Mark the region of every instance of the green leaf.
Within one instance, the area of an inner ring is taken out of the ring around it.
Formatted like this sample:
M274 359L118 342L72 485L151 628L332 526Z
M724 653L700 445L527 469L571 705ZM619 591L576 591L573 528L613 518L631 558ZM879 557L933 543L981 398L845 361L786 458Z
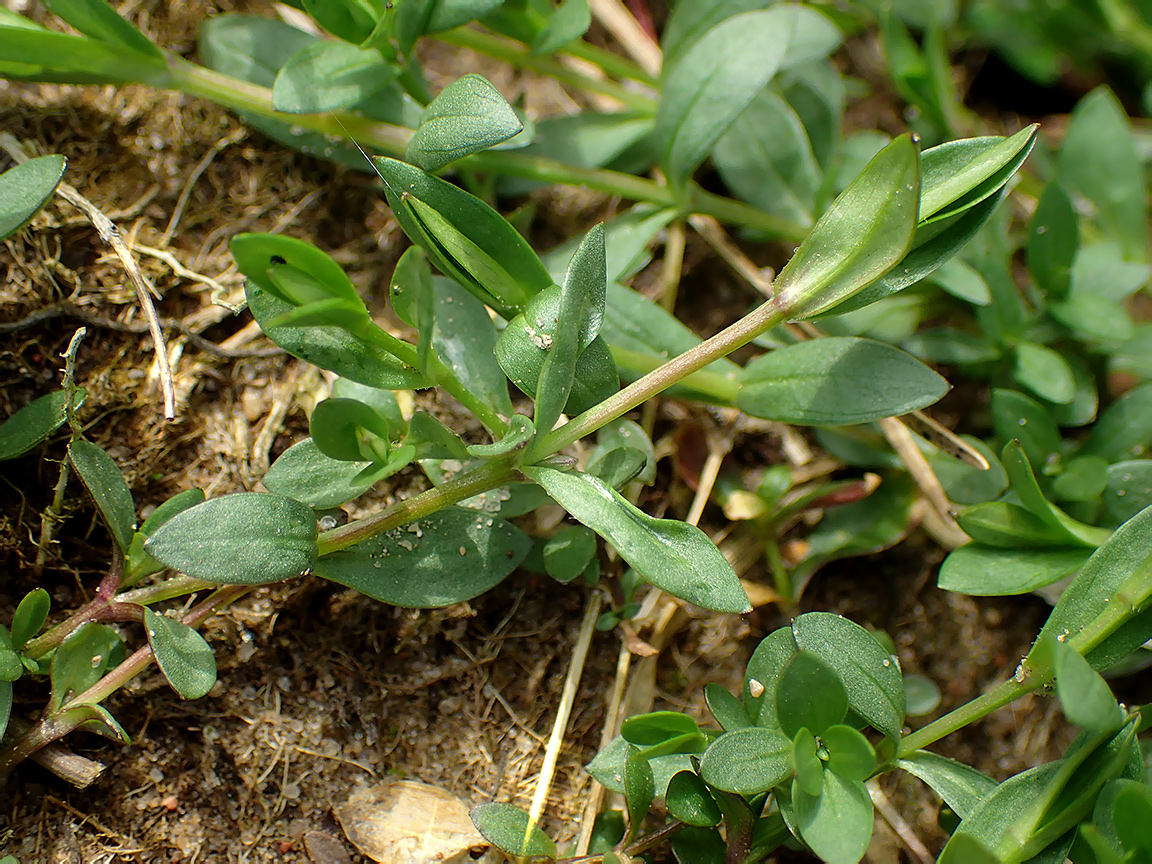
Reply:
M667 69L656 117L655 138L662 143L662 161L673 185L683 185L712 149L719 138L775 74L785 57L799 18L797 7L782 6L762 11L748 12L728 18L713 27Z
M418 126L405 151L405 160L429 172L433 172L463 157L496 145L513 137L523 129L523 124L496 88L482 76L470 73L451 83L425 108Z
M591 15L588 0L562 0L550 16L544 27L532 42L530 54L534 56L541 56L556 52L569 43L583 36L591 24Z
M792 622L792 631L798 647L819 657L837 674L847 691L849 707L890 740L898 740L904 717L904 695L902 679L898 661L886 652L867 630L840 616L823 612L812 612L800 616Z
M418 246L411 246L401 256L395 267L389 289L394 311L403 321L416 329L418 334L418 366L421 372L427 372L428 357L431 348L437 304L434 292L432 273L425 254Z
M755 795L770 789L785 780L791 774L790 755L793 742L778 730L752 727L724 733L708 747L701 762L700 774L706 783L724 791L745 795Z
M793 739L790 760L795 776L795 787L809 795L819 795L823 783L824 763L819 757L817 740L807 728L800 728Z
M66 728L92 732L123 744L128 744L132 739L122 727L103 706L96 704L82 704L70 706L56 715L56 721Z
M308 45L290 57L278 71L272 90L272 103L275 110L293 114L313 114L344 109L355 106L392 83L400 70L383 60L378 51L330 40L322 40Z
M1144 510L1116 530L1109 539L1096 550L1081 568L1076 577L1064 591L1041 631L1040 638L1056 639L1076 634L1100 614L1125 580L1152 554L1152 510ZM1085 657L1094 668L1100 670L1127 656L1150 636L1141 635L1148 624L1138 616L1110 636Z
M835 725L824 730L820 737L823 744L828 752L828 770L833 771L845 779L863 781L869 778L877 769L877 760L875 752L867 738L853 727L846 725Z
M165 59L163 53L140 31L116 12L103 0L44 0L44 4L48 9L82 33L94 39L130 52L159 60Z
M1067 544L1077 543L1094 547L1105 541L1111 535L1108 530L1086 525L1073 519L1049 502L1040 488L1022 447L1015 441L1010 441L1005 447L1001 457L1011 485L1025 507L1038 517L1058 536L1062 536Z
M1117 302L1132 296L1148 279L1152 269L1146 264L1125 260L1123 251L1118 243L1112 240L1104 240L1081 246L1073 264L1071 290L1073 294L1084 292L1099 295Z
M643 429L635 422L624 418L620 418L600 428L597 434L597 445L589 455L586 471L596 475L615 488L620 488L621 483L613 481L624 477L616 472L632 471L629 481L634 478L642 484L649 485L655 480L656 463L653 443ZM642 462L637 472L632 470L636 453Z
M630 743L638 747L648 747L662 743L673 738L687 735L691 736L698 735L700 731L696 721L688 715L673 711L659 711L628 717L621 726L621 736Z
M763 89L734 121L717 143L711 160L728 188L737 195L765 211L805 226L813 225L816 199L821 187L822 174L800 119L786 101L769 89Z
M726 19L744 12L764 9L774 4L775 0L714 0L708 3L674 3L661 33L660 40L666 66L670 66L681 52L695 43L707 32Z
M1060 762L1046 764L1015 775L997 786L979 801L965 817L960 826L952 835L938 860L942 864L966 864L974 859L968 853L966 845L974 842L987 849L996 849L1008 829L1024 815L1029 805L1058 772ZM1001 860L997 854L988 860ZM982 864L981 859L977 858L978 864Z
M504 437L497 441L487 445L475 444L466 446L468 453L479 458L492 458L510 453L526 444L535 434L535 427L531 420L524 414L513 414L510 420L508 431Z
M948 391L949 385L943 378L905 352L884 343L853 337L830 337L800 343L776 350L753 360L741 374L737 405L743 411L753 416L801 425L851 425L903 414L934 404Z
M172 687L183 699L197 699L207 694L215 684L217 677L216 662L211 648L197 631L179 621L157 613L145 606L144 611L144 623L149 642L161 671Z
M966 365L992 362L1000 358L1000 348L984 335L944 327L920 331L903 342L903 349L929 362Z
M357 497L367 489L368 485L356 479L370 463L362 461L347 461L337 460L323 454L312 439L308 438L294 445L282 454L271 467L262 482L269 491L302 502L315 509L331 509Z
M530 331L534 315L537 335L548 332L551 340L545 344L545 354L536 385L534 424L542 434L552 429L569 400L578 372L578 360L598 336L604 313L606 285L606 266L603 225L597 225L590 229L570 262L564 285L560 292L554 323L551 317L545 318L530 304L525 313L525 329ZM610 378L616 378L614 366ZM536 342L528 332L529 341Z
M1018 441L1031 464L1045 465L1050 455L1061 451L1062 440L1059 429L1048 410L1038 402L1016 391L995 389L992 393L990 404L993 426L998 437L1005 443L1014 440Z
M898 292L954 262L953 256L972 239L990 218L1008 192L1005 185L998 192L957 216L941 223L919 224L913 238L911 248L897 263L871 285L822 314L836 315L860 309ZM986 305L991 302L987 284L981 277L978 284L972 280L958 281L952 274L940 285L952 294L967 290L968 295L960 298L980 305Z
M389 389L416 389L430 386L431 382L417 371L396 358L354 336L339 326L273 326L268 323L294 308L249 280L245 286L249 308L266 336L291 355L351 380L373 387Z
M317 559L317 522L313 510L302 503L278 495L261 493L240 493L206 501L180 513L162 526L145 542L145 550L166 566L194 577L225 584L263 584L296 577L311 570Z
M1116 792L1113 804L1113 817L1116 834L1125 851L1137 849L1152 853L1152 801L1149 801L1148 787L1130 783L1126 783Z
M779 729L781 725L776 712L776 695L781 673L788 661L798 650L790 628L782 627L775 630L762 640L754 651L745 670L743 694L743 701L748 717L756 726Z
M1049 182L1041 194L1029 225L1027 248L1028 264L1037 284L1050 298L1062 298L1068 295L1071 284L1071 271L1079 245L1079 221L1071 200L1062 186L1056 182Z
M508 382L495 357L497 333L488 311L478 299L449 279L434 276L432 283L437 312L431 345L437 356L446 364L453 375L468 391L505 417L510 416L513 410L508 393Z
M741 728L747 728L752 725L739 698L720 685L710 681L705 686L704 694L708 708L716 722L726 731L732 731Z
M1138 261L1147 260L1148 210L1142 164L1136 141L1123 108L1114 94L1105 87L1099 87L1080 101L1071 115L1062 141L1057 164L1059 178L1070 191L1080 193L1094 205L1096 219L1103 229L1121 243L1126 258Z
M1107 298L1084 292L1076 292L1063 301L1048 305L1048 310L1052 317L1068 328L1084 341L1126 341L1135 335L1135 325L1127 310Z
M1103 494L1104 511L1110 516L1109 524L1119 525L1127 521L1145 508L1152 505L1152 460L1132 460L1113 464L1109 467L1106 487Z
M1065 358L1058 352L1045 346L1027 342L1021 342L1015 346L1015 360L1013 375L1017 382L1046 400L1059 404L1069 403L1075 395L1075 382L1072 369Z
M1102 414L1079 451L1080 455L1096 455L1111 464L1143 455L1147 450L1152 439L1152 382L1132 389L1117 400Z
M1054 642L1056 687L1066 718L1072 723L1091 732L1112 732L1123 726L1124 714L1105 681L1080 654L1065 642Z
M532 542L511 523L487 513L464 508L446 508L403 527L376 536L347 549L324 556L314 567L316 575L354 589L381 602L409 608L437 608L468 600L492 588L514 570L528 553Z
M937 285L952 296L976 306L986 306L992 303L990 289L978 271L960 259L951 258L934 270L929 281Z
M0 681L7 682L12 682L17 680L22 676L24 669L20 654L14 648L8 629L0 625Z
M173 496L154 510L135 533L128 551L125 567L126 577L134 581L163 569L163 565L144 551L144 543L159 527L180 512L202 503L205 499L204 491L197 489L191 489Z
M472 820L478 830L489 842L510 855L522 857L541 857L556 858L557 849L554 843L530 818L527 813L512 804L498 803L476 805L470 812Z
M50 607L50 598L47 591L42 588L36 588L29 592L19 603L13 616L10 635L12 647L19 650L42 628L46 620Z
M1051 488L1053 496L1058 500L1080 502L1091 501L1099 497L1107 486L1109 466L1102 458L1094 456L1080 456L1069 460L1063 471L1053 479Z
M819 737L827 728L843 721L848 709L847 693L837 674L816 655L802 650L792 655L783 668L776 686L776 714L784 734L793 739L803 727Z
M551 278L527 242L502 216L478 198L416 167L391 159L375 158L373 162L385 184L385 192L389 203L406 234L425 250L433 264L447 276L454 279L506 318L511 319L531 297L552 284Z
M956 140L929 149L922 154L922 195L919 218L923 220L940 220L972 207L995 194L1019 168L1035 143L1038 124L1031 124L1010 137L990 136Z
M496 358L508 379L527 395L538 398L541 394L540 382L547 362L558 342L556 337L560 315L562 289L552 286L531 299L522 314L515 317L504 330L496 344ZM600 335L578 355L563 411L571 415L578 414L600 403L619 389L619 376L606 341ZM538 403L536 425L545 433L551 430L539 425L555 407L544 413ZM545 409L555 399L545 400Z
M12 704L13 700L12 695L13 691L12 682L0 681L0 740L3 740L4 736L10 717ZM11 864L19 864L16 859L8 856L11 860ZM5 864L4 860L0 860L0 864Z
M131 544L135 526L135 509L132 496L116 463L98 446L83 439L76 439L69 444L68 453L71 462L93 499L121 552L126 554Z
M374 29L375 21L364 4L354 0L299 0L298 4L323 28L329 33L346 42L360 43L369 38Z
M669 814L690 826L709 827L719 824L722 817L721 811L707 786L694 771L680 771L670 780L665 798Z
M64 423L66 418L65 407L68 398L65 390L57 390L40 397L19 410L0 425L0 461L17 457L27 452L49 436ZM75 408L83 401L83 390L75 401Z
M627 757L624 767L624 791L626 807L629 819L629 840L637 837L653 800L655 792L653 772L648 760L638 751L634 751Z
M594 532L582 526L570 526L559 531L545 543L543 553L544 564L547 574L564 584L579 576L596 557L597 545L597 538Z
M51 663L51 679L52 691L48 709L54 712L67 702L87 690L104 676L107 671L119 664L124 656L124 648L122 640L109 626L87 621L67 636L56 650Z
M817 856L829 864L857 864L862 858L872 836L874 818L872 801L862 781L845 779L831 771L824 771L822 789L818 795L809 795L797 786L793 787L792 797L795 816L801 837Z
M347 461L383 462L388 460L390 439L399 438L403 430L393 429L387 419L374 408L355 399L333 398L317 403L310 419L310 430L312 438L320 452L331 458Z
M1062 528L1055 527L1025 507L1005 501L992 501L966 508L958 513L956 517L961 528L978 543L989 546L1013 549L1036 547L1068 546L1070 539Z
M1023 594L1054 583L1075 573L1089 557L1090 549L1065 547L1038 549L1009 548L1004 549L973 543L952 551L941 566L938 578L938 586L943 589L973 596L997 596Z
M863 289L904 257L912 242L916 227L920 193L919 154L909 135L894 140L871 160L860 175L830 206L774 282L774 304L792 318L810 317L830 308Z
M714 611L738 613L749 611L751 607L737 577L724 557L700 529L678 520L656 519L645 514L597 478L543 467L522 468L524 474L542 486L548 494L577 519L590 527L610 542L624 559L648 582L676 596Z
M403 443L415 447L414 459L453 459L466 460L469 455L468 449L462 440L446 426L432 415L418 410L412 417L409 423L409 431Z
M896 761L897 767L911 774L930 786L955 813L964 818L977 809L983 800L988 797L997 786L996 781L970 766L925 750L918 750Z
M66 164L65 157L57 155L47 155L28 160L0 174L0 240L5 239L26 225L32 218L50 199L63 175Z
M964 441L983 456L990 466L985 470L972 466L944 453L929 453L930 464L940 481L949 500L961 505L987 502L999 497L1007 489L1007 476L996 454L982 441L972 436L960 436Z
M246 233L236 235L230 240L229 247L240 271L263 290L288 304L297 305L332 298L338 298L361 310L363 318L369 315L353 285L340 265L320 249L304 241L282 235Z

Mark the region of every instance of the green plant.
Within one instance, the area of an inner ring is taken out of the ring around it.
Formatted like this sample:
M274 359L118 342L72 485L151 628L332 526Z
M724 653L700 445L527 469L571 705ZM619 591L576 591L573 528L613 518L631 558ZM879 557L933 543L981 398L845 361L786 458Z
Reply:
M700 528L644 514L621 490L654 479L653 442L626 414L664 391L772 420L817 427L820 442L844 463L886 470L884 477L797 484L786 469L769 469L754 491L719 485L722 501L759 531L782 597L793 604L821 563L890 546L911 529L920 491L866 427L935 404L950 385L913 354L996 385L991 407L996 450L974 439L961 452L992 467L978 472L929 453L973 543L951 553L940 584L972 594L1030 590L1078 571L1016 679L916 732L904 734L905 685L894 657L869 632L837 616L812 612L766 637L749 665L742 698L713 688L707 694L720 734L669 711L632 718L590 770L626 797L628 820L605 819L598 856L622 860L669 838L681 860L760 861L783 842L800 842L828 861L858 861L872 833L868 778L900 769L926 780L963 819L943 859L1023 861L1057 841L1120 857L1140 847L1131 814L1147 803L1134 755L1140 712L1119 709L1097 674L1147 640L1148 463L1129 458L1151 433L1146 384L1109 407L1085 441L1064 441L1058 427L1091 423L1100 397L1092 370L1122 354L1138 330L1091 290L1103 273L1130 294L1147 279L1143 182L1123 113L1105 92L1086 99L1038 201L1025 244L1036 288L1019 298L1009 268L1016 241L997 208L1036 142L1036 129L949 141L921 151L914 136L841 138L844 84L827 57L842 37L833 19L804 4L679 3L664 32L661 79L579 40L588 23L585 4L487 1L300 4L331 40L269 19L221 15L203 27L200 67L161 51L100 0L50 4L82 37L53 32L11 13L0 13L0 73L12 79L151 84L212 98L285 144L363 167L365 156L334 139L339 133L383 155L370 159L392 211L413 245L398 262L388 292L410 341L377 324L342 268L319 248L282 235L238 234L231 243L253 317L286 352L339 376L310 419L310 437L286 451L263 479L268 491L207 499L196 489L170 499L137 527L135 503L114 462L72 422L57 498L75 471L110 531L111 563L93 601L48 629L47 594L27 595L0 647L8 687L25 674L51 676L51 698L38 724L4 738L0 772L77 727L126 737L100 702L153 661L184 698L203 696L215 682L215 658L194 627L257 585L313 574L401 607L441 607L482 594L523 563L558 580L607 585L616 603L601 624L628 619L645 584L720 613L751 608L735 572ZM763 305L702 342L663 308L625 287L659 232L710 215L753 236L800 242ZM1086 731L1063 760L1000 784L921 749L993 709L1054 681L1071 720ZM468 74L432 97L412 49L425 35L451 40L620 101L626 110L526 123L485 78ZM491 204L498 194L545 182L575 182L638 202L632 209L543 256ZM0 425L0 458L14 458L53 436L80 401L69 364L64 385ZM940 43L892 70L942 134L962 124L940 76ZM489 804L474 815L488 839L517 856L557 857L556 847L516 808ZM431 489L341 526L332 511L410 465L424 471ZM485 430L467 439L426 411L405 415L393 391L437 389L455 398ZM778 537L802 511L828 508L800 563L784 566ZM580 523L534 541L510 520L552 500ZM15 231L48 196L64 165L41 162L39 186L23 178L10 221ZM544 55L560 49L597 64L616 81L579 76ZM692 177L708 159L738 200L707 193ZM130 655L111 623L140 623L148 642ZM658 797L673 819L646 836L642 824ZM960 325L916 332L945 303ZM167 601L206 595L177 619L162 613ZM751 342L767 351L741 367L728 356ZM594 434L596 447L579 463L567 448ZM889 53L908 37L888 18ZM1090 153L1102 123L1111 154ZM630 569L599 555L598 534ZM1082 226L1073 195L1096 208ZM657 89L656 98L621 85L622 80ZM665 183L634 176L657 165ZM489 30L456 28L478 18Z

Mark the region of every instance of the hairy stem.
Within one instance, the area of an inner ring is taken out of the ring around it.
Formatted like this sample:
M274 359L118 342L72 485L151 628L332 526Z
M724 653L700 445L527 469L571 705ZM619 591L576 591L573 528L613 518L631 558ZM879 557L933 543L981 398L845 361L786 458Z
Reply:
M508 483L517 478L510 455L486 463L439 486L395 503L378 514L352 522L321 534L318 540L319 553L321 557L349 547L375 536L432 514L465 499Z
M544 455L555 453L598 429L713 362L725 356L782 321L786 313L770 300L751 313L717 334L659 367L598 405L592 408L545 436L535 451Z

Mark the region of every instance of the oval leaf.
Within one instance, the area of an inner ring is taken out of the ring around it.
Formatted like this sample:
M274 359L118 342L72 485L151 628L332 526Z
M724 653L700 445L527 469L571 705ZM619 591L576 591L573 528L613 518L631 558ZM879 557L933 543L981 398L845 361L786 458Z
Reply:
M385 62L379 52L332 40L321 40L307 46L292 56L277 73L272 92L274 110L295 114L307 114L334 111L354 106L387 86L397 77L397 68Z
M65 407L67 400L67 393L63 390L57 390L40 397L19 410L0 425L0 461L17 457L27 452L49 436L64 423L66 418ZM75 402L78 406L82 398L82 391Z
M910 136L904 135L891 142L872 159L858 177L828 208L777 278L773 287L775 304L791 318L811 317L856 294L900 261L908 251L916 230L920 197L919 153Z
M145 542L145 550L163 564L188 575L214 582L238 584L263 584L296 577L310 570L316 560L318 527L314 512L304 504L278 495L261 493L241 493L210 500L180 513L162 526Z
M794 620L791 630L800 649L817 655L836 672L848 693L849 707L892 741L898 740L904 717L904 693L902 677L898 662L863 627L833 613L815 612L802 615Z
M778 730L752 727L725 733L709 746L701 762L700 773L705 782L721 790L746 795L755 795L770 789L785 780L791 773L790 755L792 750L792 742Z
M518 528L491 514L463 508L447 508L408 525L382 534L347 549L322 557L315 567L316 575L354 589L383 602L410 608L437 608L468 600L492 588L506 577L527 555L532 542Z
M834 337L808 341L779 349L752 361L741 374L737 405L742 411L753 416L801 425L851 425L903 414L928 406L939 400L950 389L947 381L909 354L890 345L856 337Z
M526 812L512 804L500 803L490 803L476 806L469 813L477 829L489 842L510 855L517 857L543 857L554 858L558 855L555 843L532 821Z
M419 126L407 146L405 160L429 172L434 172L460 158L496 145L518 134L524 126L498 90L482 76L469 73L450 84L424 109Z
M181 622L155 612L151 608L144 607L144 621L149 642L161 671L172 687L185 699L197 699L207 694L215 684L217 677L217 669L212 649L197 631Z
M68 451L71 462L91 495L121 552L127 554L135 527L135 510L132 496L117 465L99 446L82 439L77 439L70 443Z
M48 155L31 159L14 167L0 175L0 241L9 236L27 224L52 196L65 170L66 159L59 155Z
M685 600L715 611L737 613L751 611L751 606L738 578L722 554L699 528L676 520L656 519L642 512L601 480L584 474L565 472L549 468L522 468L524 474L542 486L548 494L577 519L590 527L614 545L621 557L649 582Z
M663 159L670 181L682 185L705 158L729 126L775 74L783 61L796 28L799 13L796 7L788 5L733 16L713 27L688 50L667 73L656 118L654 139L664 142Z

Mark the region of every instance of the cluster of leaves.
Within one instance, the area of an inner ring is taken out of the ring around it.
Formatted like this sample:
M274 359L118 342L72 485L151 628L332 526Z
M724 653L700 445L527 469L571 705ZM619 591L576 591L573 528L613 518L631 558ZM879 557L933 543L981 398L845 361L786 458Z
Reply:
M1150 794L1137 734L1147 728L1146 708L1122 708L1099 673L1152 634L1147 612L1152 593L1152 515L1146 514L1128 523L1091 558L1060 601L1013 680L984 697L983 711L1044 686L1053 686L1069 721L1083 730L1059 760L1029 769L1000 783L969 767L921 748L943 732L981 715L968 706L917 733L905 733L905 692L897 659L873 634L840 616L819 612L805 614L764 638L750 658L739 697L714 684L705 689L708 706L720 731L701 728L691 716L665 711L628 718L619 736L587 768L596 779L624 796L625 810L603 814L593 851L607 860L626 861L645 847L641 834L647 819L658 825L658 836L670 835L677 860L702 863L764 861L783 846L806 848L830 864L859 862L871 838L875 819L868 784L882 774L902 770L928 784L942 800L940 823L950 834L940 862L1129 861L1148 853L1147 819ZM482 805L472 815L485 837L513 855L557 860L558 848L520 811L509 805Z
M717 612L746 612L750 603L726 559L696 526L644 514L624 492L656 477L653 441L623 414L664 390L771 420L812 427L828 453L881 476L798 485L786 469L769 469L754 491L723 487L726 511L761 533L782 594L794 601L821 563L890 546L911 529L918 491L868 424L933 405L949 387L924 361L952 366L992 387L988 441L967 442L991 467L980 471L924 446L972 542L951 553L940 585L971 594L1026 592L1076 574L1015 680L917 732L904 734L907 683L889 649L864 629L832 614L810 613L768 636L753 655L740 698L713 686L706 695L720 733L670 711L633 718L589 770L627 800L626 814L604 814L595 852L622 861L645 845L644 820L663 818L681 861L759 861L787 842L835 863L860 860L874 821L866 782L885 771L905 770L930 784L959 818L943 861L1135 860L1149 851L1138 829L1149 802L1136 740L1142 714L1119 708L1099 675L1151 637L1152 475L1142 453L1152 433L1147 333L1121 305L1147 281L1147 214L1139 152L1119 103L1105 90L1083 100L1057 153L1037 147L1036 130L947 141L921 151L913 136L841 135L845 83L828 58L852 22L803 4L747 0L677 4L662 34L664 68L658 80L579 41L590 20L585 0L348 0L297 4L330 39L274 20L225 14L203 25L199 67L166 54L100 0L54 0L49 6L83 35L62 34L0 9L0 74L13 79L148 84L206 95L234 108L253 126L294 147L364 167L363 154L331 139L339 128L385 154L369 162L411 247L397 264L388 293L411 341L375 323L352 281L324 251L286 236L242 233L231 240L251 312L269 338L293 355L339 376L310 416L310 437L284 452L263 480L268 491L206 500L198 489L175 496L137 527L136 505L113 460L72 425L64 469L78 475L110 531L112 564L93 601L47 631L48 595L33 590L0 636L0 710L6 723L15 679L50 674L53 695L38 727L5 740L0 771L74 727L125 735L99 702L150 659L127 653L114 623L139 622L161 671L184 698L202 696L215 682L215 658L194 626L252 586L312 573L393 605L433 608L472 598L523 565L562 582L612 580L620 602L600 622L606 628L631 615L646 584ZM703 343L663 308L626 287L660 231L693 215L721 213L753 236L802 241L773 284L772 300ZM656 98L606 83L627 110L528 122L482 77L468 74L432 97L413 49L430 34L486 49L542 71L565 74L547 55L568 50L655 90ZM1000 783L921 749L1000 704L1053 682L1070 720L1085 729L1063 759ZM943 42L949 15L921 18L898 8L883 18L892 77L937 142L960 124ZM543 182L576 180L641 203L541 256L487 199ZM26 454L68 422L83 393L68 383L0 424L0 459ZM17 231L52 193L65 165L47 156L0 175L0 230ZM473 815L491 841L515 856L557 858L557 847L516 808L493 803ZM430 490L343 526L337 509L410 465L425 473ZM453 396L483 427L483 440L467 440L430 413L406 410L398 392L433 388ZM1040 184L1028 233L1017 238L998 208L1025 159L1036 149ZM776 536L803 511L828 508L802 559L789 570L780 562ZM553 501L575 520L536 540L509 521ZM1135 375L1139 385L1101 412L1103 384L1115 370ZM740 202L707 194L692 178L707 161ZM152 607L203 590L208 597L177 621ZM1032 284L1018 293L1012 261L1024 248ZM564 449L594 433L597 445L578 466ZM766 351L741 368L727 355L752 341ZM655 166L668 182L661 187L633 176ZM629 568L601 554L601 537ZM904 25L925 29L918 45Z

